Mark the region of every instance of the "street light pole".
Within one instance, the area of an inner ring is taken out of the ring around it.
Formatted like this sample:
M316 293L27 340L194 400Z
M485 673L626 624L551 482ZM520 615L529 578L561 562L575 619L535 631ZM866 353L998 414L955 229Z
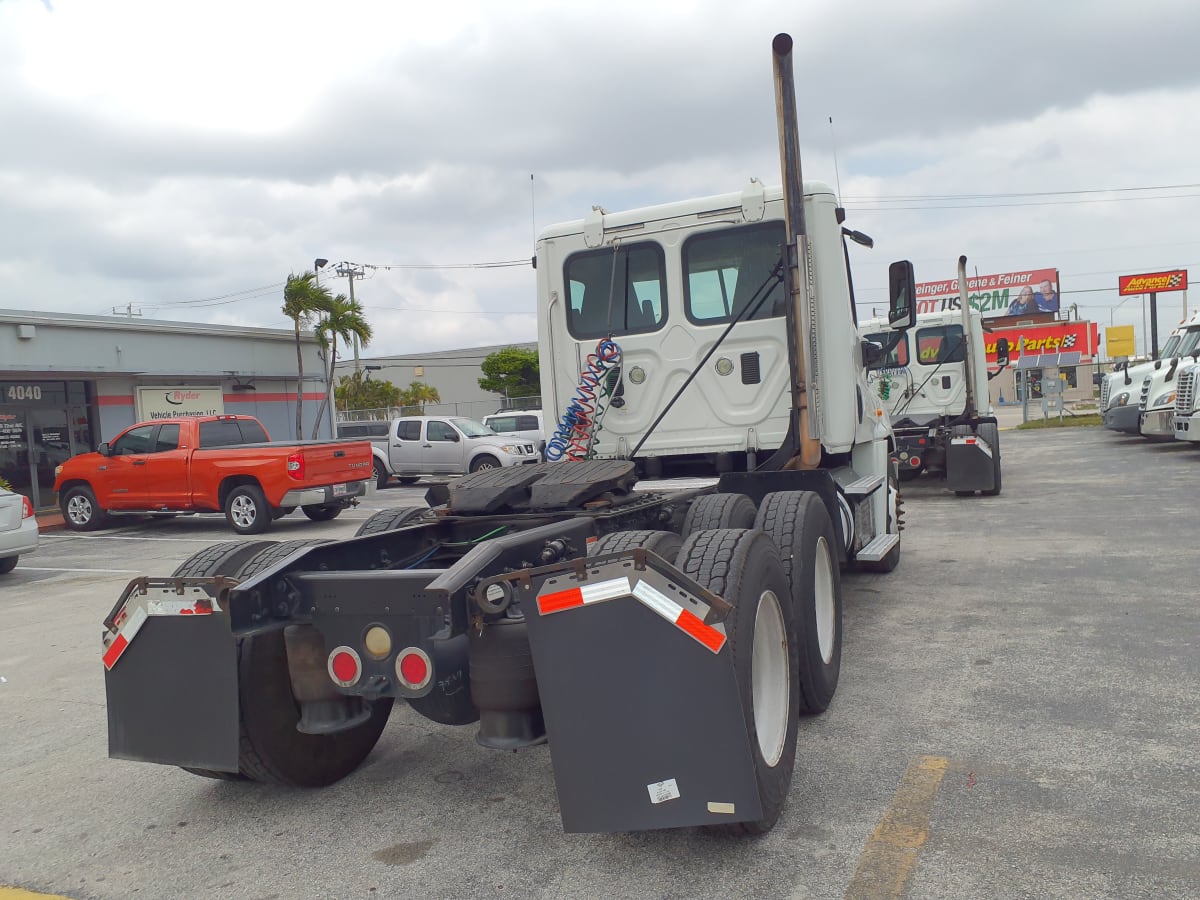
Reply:
M331 440L337 438L335 407L335 402L333 382L333 373L335 361L333 357L325 360L327 368L325 373L326 377L326 401L328 412L328 420ZM314 271L316 286L319 287L319 271L328 264L328 259L317 257L314 261ZM327 352L332 357L332 347Z
M355 304L354 279L364 277L365 272L363 267L350 263L342 263L335 271L340 276L349 277L349 299L351 304ZM356 332L353 336L353 342L355 373L359 372L361 368L359 354L359 339Z

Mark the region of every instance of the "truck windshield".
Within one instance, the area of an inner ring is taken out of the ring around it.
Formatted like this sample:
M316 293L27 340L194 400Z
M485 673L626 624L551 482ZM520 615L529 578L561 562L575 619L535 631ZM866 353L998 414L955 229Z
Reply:
M453 423L458 430L468 437L479 437L496 434L492 429L480 423L473 420L456 418L452 420Z
M1178 351L1172 354L1174 356L1190 356L1198 352L1197 349L1200 344L1200 329L1191 329L1185 333L1180 341Z

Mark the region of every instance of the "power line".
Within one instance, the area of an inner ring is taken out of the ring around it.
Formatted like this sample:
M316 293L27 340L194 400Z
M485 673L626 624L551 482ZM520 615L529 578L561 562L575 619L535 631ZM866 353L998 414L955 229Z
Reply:
M1170 200L1200 197L1200 194L1178 194L1174 195L1141 197L1120 197L1089 199L1003 203L970 203L947 205L936 205L901 207L864 207L852 202L845 202L846 206L858 212L920 211L933 210L988 208L1012 208L1126 202L1153 200ZM868 202L887 202L878 200Z

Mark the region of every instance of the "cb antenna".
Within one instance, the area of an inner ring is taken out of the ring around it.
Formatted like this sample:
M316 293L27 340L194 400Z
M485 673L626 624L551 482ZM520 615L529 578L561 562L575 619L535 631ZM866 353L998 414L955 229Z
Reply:
M835 179L837 187L837 192L839 203L843 202L842 194L840 186L840 175L838 170L838 166L836 144L836 140L834 132L832 115L828 119L831 135L831 139L833 146L833 158L835 169Z

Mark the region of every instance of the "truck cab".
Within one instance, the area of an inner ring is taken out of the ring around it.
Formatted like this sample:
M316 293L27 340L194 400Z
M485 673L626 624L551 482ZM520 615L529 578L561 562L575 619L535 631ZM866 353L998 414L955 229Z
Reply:
M1139 431L1144 437L1154 440L1172 439L1175 434L1174 419L1180 368L1200 354L1200 313L1194 313L1181 325L1179 342L1172 350L1170 356L1157 361L1149 367L1142 378L1138 398Z
M1122 364L1114 371L1106 375L1101 385L1100 404L1104 425L1108 429L1131 434L1139 434L1141 425L1140 397L1142 383L1147 375L1161 368L1163 361L1174 358L1185 330L1181 326L1172 331L1163 347L1160 358L1131 365L1127 362Z

